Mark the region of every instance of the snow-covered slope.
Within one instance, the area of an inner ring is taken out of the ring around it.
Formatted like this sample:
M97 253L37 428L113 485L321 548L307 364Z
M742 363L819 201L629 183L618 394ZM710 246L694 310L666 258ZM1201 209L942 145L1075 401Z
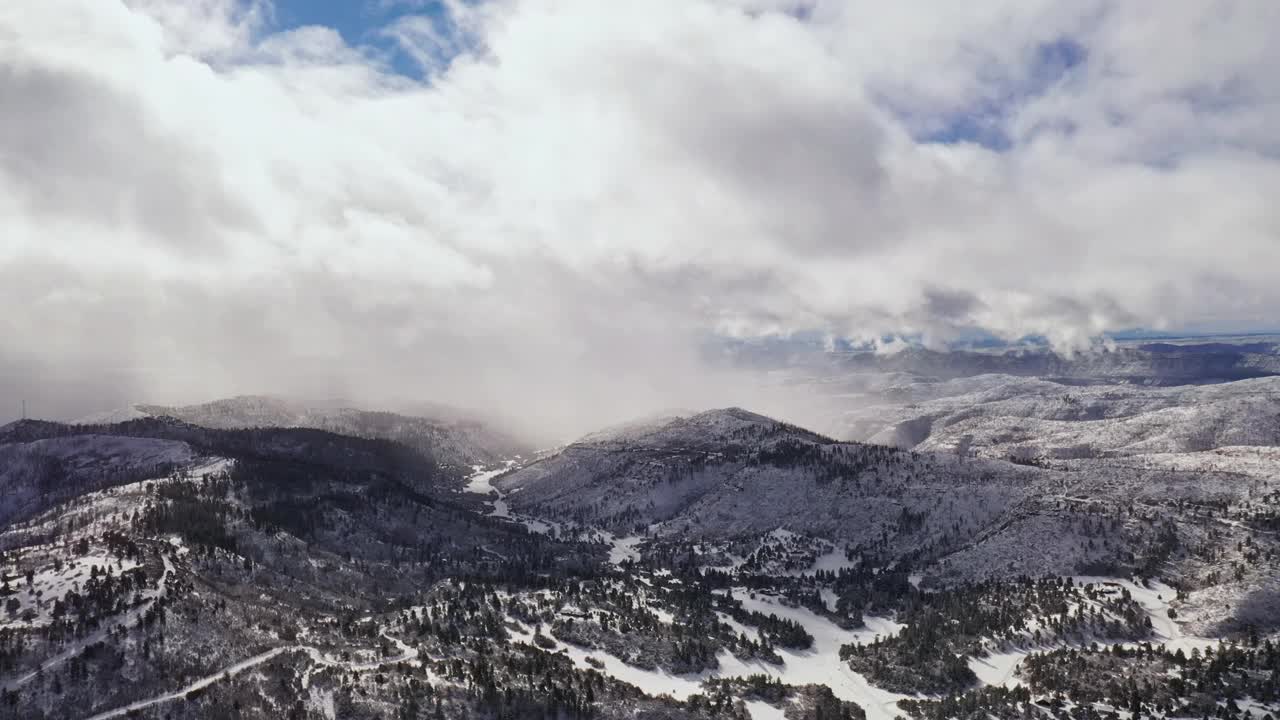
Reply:
M1233 445L1208 451L1115 455L1030 465L954 452L927 452L843 442L739 408L649 418L598 432L535 462L475 467L462 496L434 476L454 474L396 443L305 428L214 429L154 416L91 428L27 421L0 428L0 490L35 509L0 527L0 717L398 717L577 717L699 720L792 717L1026 717L1061 699L1071 707L1116 707L1178 678L1177 704L1156 717L1200 717L1214 712L1214 691L1270 713L1280 706L1263 645L1256 657L1221 636L1280 632L1275 558L1280 556L1280 447ZM1100 415L1057 407L1057 385L1003 376L951 382L974 408L997 407L1048 423L1120 422L1186 408L1175 403L1156 410L1138 393L1110 398ZM1054 683L1077 671L1055 672L1051 652L1085 654L1115 681L1061 692ZM301 417L270 403L247 403L243 421L293 423ZM1222 402L1256 402L1265 392L1203 389ZM1173 650L1216 653L1212 665L1153 656ZM1023 700L983 692L1033 686Z
M89 491L145 477L159 477L193 462L197 455L187 443L178 441L88 434L0 444L0 526L55 503Z
M1280 378L1265 378L1202 386L1150 387L1131 385L1072 386L1041 380L992 375L938 383L915 383L885 393L893 402L850 409L846 426L867 426L866 417L886 418L879 431L869 434L870 441L923 450L964 451L990 457L1028 457L1071 458L1199 451L1228 446L1271 446L1280 444Z
M194 425L218 429L234 429L264 427L299 427L320 429L354 436L395 440L430 455L443 464L458 467L469 467L476 464L490 464L502 459L527 452L527 448L511 436L480 421L457 417L445 419L412 416L342 407L315 407L279 398L263 396L239 396L186 407L141 404L80 419L77 424L113 423L140 417L172 417Z
M833 440L741 410L730 408L587 438L495 481L513 510L529 515L606 528L619 535L650 533L658 537L716 541L755 537L781 528L857 552L892 558L911 558L927 579L949 583L1016 575L1150 572L1157 567L1194 585L1210 580L1215 552L1245 557L1231 546L1257 534L1258 518L1272 518L1280 481L1274 448L1232 446L1209 453L1179 453L1056 462L1051 468L953 452L910 451ZM1053 405L1035 396L1025 401L1024 411L1049 413ZM1257 399L1217 390L1226 403L1259 403ZM1007 383L991 391L994 397L1017 398ZM1224 508L1222 518L1199 510L1207 506ZM1018 380L1018 387L1038 387L1036 381ZM1190 412L1195 409L1171 408L1162 412Z
M662 522L659 532L716 538L762 533L781 527L869 548L887 538L902 550L963 542L1050 483L1049 473L1008 463L961 458L953 455L925 455L878 446L838 442L803 429L733 407L587 438L496 481L515 510L604 526L624 533Z
M128 406L119 408L98 412L75 419L70 423L76 425L92 425L113 424L150 416L135 406Z

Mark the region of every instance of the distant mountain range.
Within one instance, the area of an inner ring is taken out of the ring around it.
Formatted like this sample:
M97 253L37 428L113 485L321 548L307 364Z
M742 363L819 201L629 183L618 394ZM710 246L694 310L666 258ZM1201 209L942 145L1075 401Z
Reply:
M1001 374L1043 378L1067 383L1098 382L1117 382L1172 385L1230 381L1280 375L1280 356L1274 343L1258 343L1249 345L1196 344L1186 345L1157 344L1087 352L1068 357L1047 351L1006 351L1001 353L962 351L941 352L920 348L909 348L894 354L854 353L832 353L828 361L838 369L886 372L908 372L948 379L987 374Z
M761 369L801 368L814 372L834 374L851 372L902 373L945 380L988 374L998 374L1040 378L1067 383L1197 384L1280 375L1280 336L1250 336L1228 339L1168 338L1142 343L1129 342L1110 347L1101 346L1071 355L1060 354L1044 346L932 349L905 342L894 352L876 352L867 349L829 348L815 341L750 343L730 343L719 357L742 366Z
M1195 452L1230 446L1274 446L1280 443L1280 378L1270 377L1221 384L1156 386L1095 384L1076 385L1005 375L985 375L941 382L909 380L885 389L876 400L850 410L842 421L849 434L871 442L921 450L968 451L988 457L1071 459L1154 453Z

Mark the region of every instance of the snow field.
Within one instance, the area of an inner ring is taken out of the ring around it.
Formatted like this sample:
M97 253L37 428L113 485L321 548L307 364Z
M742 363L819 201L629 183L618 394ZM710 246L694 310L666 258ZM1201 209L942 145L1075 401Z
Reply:
M844 643L869 642L877 636L887 637L897 633L903 626L884 618L866 618L866 627L856 630L844 630L822 617L802 608L787 607L772 596L757 594L753 598L744 588L735 588L732 592L746 609L797 621L814 637L814 647L803 652L777 648L784 661L782 667L761 661L741 661L726 650L716 657L720 668L695 674L674 675L661 670L646 670L631 666L616 657L602 651L578 647L547 636L555 645L554 652L563 652L580 668L597 670L619 680L633 685L652 695L669 695L680 700L702 692L702 681L712 678L731 678L763 674L793 685L819 684L828 686L838 698L859 703L871 720L891 720L900 714L895 703L905 696L874 688L864 677L848 668L839 658L839 649ZM781 711L761 702L747 704L755 720L768 720L781 716ZM513 640L533 645L533 632L517 620L508 617ZM758 639L757 631L720 613L720 618L737 632ZM588 657L601 666L595 667Z
M53 623L53 612L56 602L65 598L68 593L83 588L85 582L92 577L95 565L100 574L105 574L109 568L113 575L118 576L139 566L138 562L128 559L119 559L97 552L63 561L60 569L52 562L43 565L35 571L31 583L27 583L24 574L8 568L4 570L5 582L0 583L0 588L7 586L10 592L6 595L0 590L0 604L5 608L0 614L0 627L39 627ZM17 607L11 612L8 608L8 600L17 600Z

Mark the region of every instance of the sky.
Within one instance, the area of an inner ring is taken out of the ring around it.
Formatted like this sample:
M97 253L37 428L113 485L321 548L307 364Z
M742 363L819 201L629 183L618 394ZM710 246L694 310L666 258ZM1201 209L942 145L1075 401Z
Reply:
M191 402L256 392L359 398L371 405L428 401L517 411L535 423L574 429L651 407L734 404L739 379L706 367L706 340L817 333L875 344L903 336L936 347L971 336L1042 337L1064 353L1089 350L1104 334L1131 328L1239 331L1276 328L1280 299L1280 51L1280 3L1224 0L1115 1L979 0L970 3L768 0L510 0L422 2L415 0L13 0L0 4L0 273L0 397L25 397L35 413L60 418L133 402Z

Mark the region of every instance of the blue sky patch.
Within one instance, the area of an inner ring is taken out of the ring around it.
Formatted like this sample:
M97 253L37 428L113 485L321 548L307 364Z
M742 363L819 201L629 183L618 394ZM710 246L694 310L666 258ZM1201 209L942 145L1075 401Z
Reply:
M1042 44L1036 49L1030 84L1024 94L1030 96L1042 94L1055 84L1060 81L1073 69L1085 62L1087 58L1087 51L1081 44L1070 38L1061 38L1052 42Z
M447 30L453 28L447 17L448 11L440 0L275 0L274 31L284 31L306 26L325 26L339 33L347 44L353 47L371 49L386 59L392 71L418 80L427 75L420 63L382 31L398 20L407 16L424 16L435 21L438 30ZM448 57L437 57L438 62L447 63Z
M1081 44L1070 38L1060 38L1054 41L1039 45L1033 53L1032 64L1023 80L1007 88L995 98L987 99L945 119L941 126L918 137L923 142L951 144L964 142L975 143L997 152L1003 152L1012 148L1013 142L1005 129L1009 118L1019 105L1046 92L1067 77L1070 71L1087 61L1087 51Z
M922 142L949 144L968 142L978 144L997 152L1004 152L1012 147L1012 141L1003 128L1008 106L1003 103L992 103L987 106L973 109L953 116L939 129L919 137Z

